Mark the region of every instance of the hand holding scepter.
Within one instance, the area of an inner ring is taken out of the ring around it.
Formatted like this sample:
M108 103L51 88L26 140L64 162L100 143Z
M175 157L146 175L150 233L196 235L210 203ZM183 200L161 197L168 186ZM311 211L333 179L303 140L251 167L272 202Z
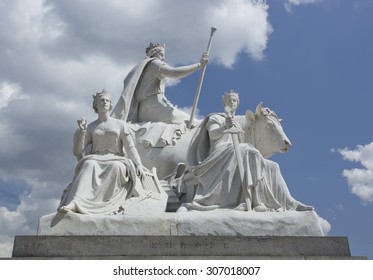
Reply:
M200 76L194 101L190 118L188 125L189 130L192 126L196 109L197 107L198 101L200 94L203 81L206 67L206 63L204 63L202 67L201 73ZM206 51L203 56L204 57L208 56L211 46L211 44L214 32L217 30L216 27L212 26L211 29L210 36L208 44Z

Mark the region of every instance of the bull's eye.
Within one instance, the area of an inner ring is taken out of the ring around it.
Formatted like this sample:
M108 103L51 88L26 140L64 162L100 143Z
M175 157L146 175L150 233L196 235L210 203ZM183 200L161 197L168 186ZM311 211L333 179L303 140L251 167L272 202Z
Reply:
M273 124L271 123L267 123L265 127L267 129L272 129L273 128Z

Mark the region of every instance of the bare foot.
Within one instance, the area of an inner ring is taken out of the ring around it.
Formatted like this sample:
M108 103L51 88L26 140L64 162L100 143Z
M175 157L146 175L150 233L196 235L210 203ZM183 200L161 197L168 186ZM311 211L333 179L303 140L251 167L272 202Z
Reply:
M70 212L71 212L73 211L65 206L63 206L59 208L58 211L60 213L64 214Z
M63 206L58 209L58 212L61 213L76 212L76 207L75 203L70 203L70 204Z
M266 206L260 203L260 204L257 205L253 207L253 210L257 212L267 212L268 210Z
M298 211L310 211L314 210L314 207L312 206L305 205L300 203L296 208L295 210Z
M176 212L179 213L188 212L187 206L186 208L184 205L181 205L177 210Z

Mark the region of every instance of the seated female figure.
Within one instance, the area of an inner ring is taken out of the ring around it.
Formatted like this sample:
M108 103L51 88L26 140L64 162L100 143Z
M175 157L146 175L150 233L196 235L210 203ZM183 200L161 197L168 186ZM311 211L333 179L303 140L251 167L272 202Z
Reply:
M80 159L77 165L74 177L72 183L68 186L63 195L58 211L63 213L72 212L87 214L106 214L122 212L126 211L126 201L132 197L138 195L137 190L141 189L141 178L143 175L143 167L140 159L128 129L125 122L111 117L109 113L112 108L111 96L104 91L97 93L93 98L93 107L98 116L97 120L87 125L87 123L84 119L78 120L79 129L77 131L74 138L74 154ZM90 146L90 153L82 157L82 153Z
M291 195L280 171L278 164L272 161L265 159L255 147L249 143L242 143L237 132L242 130L240 123L234 116L236 110L239 104L239 98L237 93L231 92L223 96L223 104L226 110L226 114L213 114L207 117L200 127L200 132L196 133L189 148L188 169L193 178L192 182L197 184L196 192L192 202L183 204L177 211L196 210L232 209L247 211L253 210L258 212L291 210L302 211L313 210L312 206L305 205L294 199Z

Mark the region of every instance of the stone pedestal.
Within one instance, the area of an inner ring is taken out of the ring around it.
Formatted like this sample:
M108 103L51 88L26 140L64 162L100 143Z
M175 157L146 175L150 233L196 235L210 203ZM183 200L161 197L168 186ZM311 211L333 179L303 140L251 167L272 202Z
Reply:
M351 257L348 241L346 237L325 237L325 221L313 211L299 212L294 211L282 212L263 212L221 211L170 213L162 213L154 216L122 215L107 216L103 215L85 215L72 213L62 214L56 213L42 217L39 222L38 229L38 236L17 236L14 243L13 258L24 259L353 259L357 257Z
M14 246L13 259L261 259L265 260L276 259L294 259L365 259L357 257L351 257L347 237L332 237L266 236L257 237L231 236L16 236Z
M172 213L163 213L152 216L126 215L115 215L111 216L103 215L85 215L72 213L64 214L53 214L42 217L39 221L38 230L38 235L100 235L171 236L286 236L324 236L323 223L326 223L313 211L263 212L263 213L240 211L216 210L203 212L199 211L192 212Z

